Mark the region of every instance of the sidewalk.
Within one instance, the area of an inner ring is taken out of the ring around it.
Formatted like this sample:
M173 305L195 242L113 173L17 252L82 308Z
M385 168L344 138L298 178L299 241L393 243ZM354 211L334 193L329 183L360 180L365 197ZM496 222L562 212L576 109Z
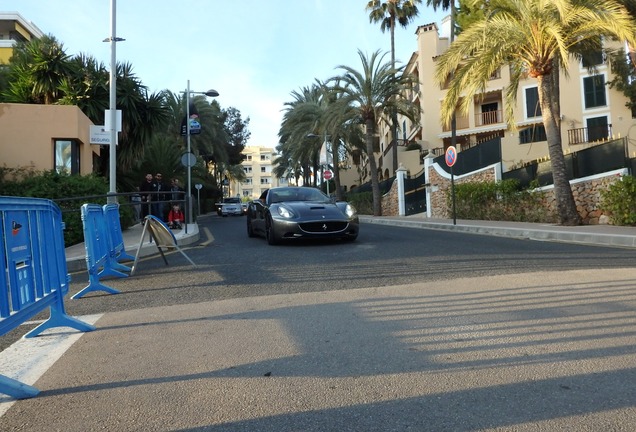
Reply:
M67 263L68 272L77 272L86 270L86 253L84 242L65 248ZM122 232L126 252L134 257L141 242L141 238L143 231L143 225L139 223L127 229ZM198 225L197 223L187 225L187 234L185 226L182 230L172 230L179 246L185 246L197 242L200 237ZM147 232L139 254L140 257L158 253L158 249L154 244L150 242L150 237Z
M499 221L465 220L457 220L455 225L452 219L430 219L420 215L403 217L384 217L360 216L360 222L425 229L431 229L452 231L542 241L550 241L591 245L636 248L636 227L631 227L607 225L586 225L570 227L551 224L531 223Z

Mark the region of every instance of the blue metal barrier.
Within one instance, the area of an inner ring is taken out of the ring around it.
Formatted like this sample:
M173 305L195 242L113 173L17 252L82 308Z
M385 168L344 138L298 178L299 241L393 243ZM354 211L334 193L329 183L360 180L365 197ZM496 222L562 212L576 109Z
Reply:
M89 278L89 284L83 289L70 298L74 299L78 299L91 292L96 291L104 291L111 294L117 294L119 291L100 282L100 278L106 276L127 277L128 275L115 269L119 265L111 252L111 247L110 230L102 206L95 204L84 204L81 208L81 215L83 223L84 239L86 254L86 261Z
M109 242L110 256L112 260L112 266L117 269L124 271L130 271L130 268L119 263L123 260L134 260L133 256L126 253L121 227L119 209L119 204L107 204L103 206L103 211L107 226Z
M61 211L53 202L43 199L32 198L0 197L0 219L1 229L0 260L4 265L4 270L0 276L0 337L16 328L25 321L48 307L51 311L48 319L25 335L26 338L35 337L45 330L54 327L69 327L82 331L92 331L95 327L66 314L63 299L68 292L70 277L67 271ZM39 392L36 388L4 376L0 376L0 392L19 399L36 396Z

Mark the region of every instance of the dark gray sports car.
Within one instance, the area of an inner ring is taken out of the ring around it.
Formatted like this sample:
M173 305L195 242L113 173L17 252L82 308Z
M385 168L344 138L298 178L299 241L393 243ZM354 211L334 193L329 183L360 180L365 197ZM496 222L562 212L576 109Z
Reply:
M319 190L309 187L280 187L266 190L260 198L249 203L247 211L247 232L249 237L263 235L271 246L285 240L312 238L317 239L333 238L353 241L358 237L359 222L355 208L346 202L335 202Z

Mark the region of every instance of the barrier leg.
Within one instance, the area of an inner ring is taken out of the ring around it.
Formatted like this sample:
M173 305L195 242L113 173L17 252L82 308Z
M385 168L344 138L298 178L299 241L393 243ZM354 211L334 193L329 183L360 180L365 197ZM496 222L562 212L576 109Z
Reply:
M113 288L107 286L99 282L99 277L93 274L89 274L89 284L84 288L80 291L71 297L71 299L79 299L88 293L95 291L103 291L110 294L117 294L121 292Z
M116 258L112 260L110 264L112 268L116 271L124 271L128 272L131 270L130 267L127 266L116 261ZM128 276L126 273L125 276Z
M0 392L16 399L23 399L30 398L35 396L39 393L38 389L32 386L28 385L16 380L0 375Z
M117 260L120 262L126 260L134 261L135 257L129 254L124 250L117 256Z
M82 332L86 332L95 330L95 326L84 322L74 317L67 315L64 309L62 301L58 301L58 305L52 304L50 308L50 318L23 336L26 338L36 337L45 330L55 327L69 327Z
M111 276L116 277L123 278L128 277L128 274L123 273L114 269L109 266L105 266L98 274L99 277Z

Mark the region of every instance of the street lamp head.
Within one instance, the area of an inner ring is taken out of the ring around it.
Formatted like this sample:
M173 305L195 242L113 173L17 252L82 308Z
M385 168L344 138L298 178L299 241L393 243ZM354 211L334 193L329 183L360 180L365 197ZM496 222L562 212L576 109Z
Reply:
M218 91L214 90L215 89L211 89L204 93L204 94L209 97L215 97L219 96L219 95Z

